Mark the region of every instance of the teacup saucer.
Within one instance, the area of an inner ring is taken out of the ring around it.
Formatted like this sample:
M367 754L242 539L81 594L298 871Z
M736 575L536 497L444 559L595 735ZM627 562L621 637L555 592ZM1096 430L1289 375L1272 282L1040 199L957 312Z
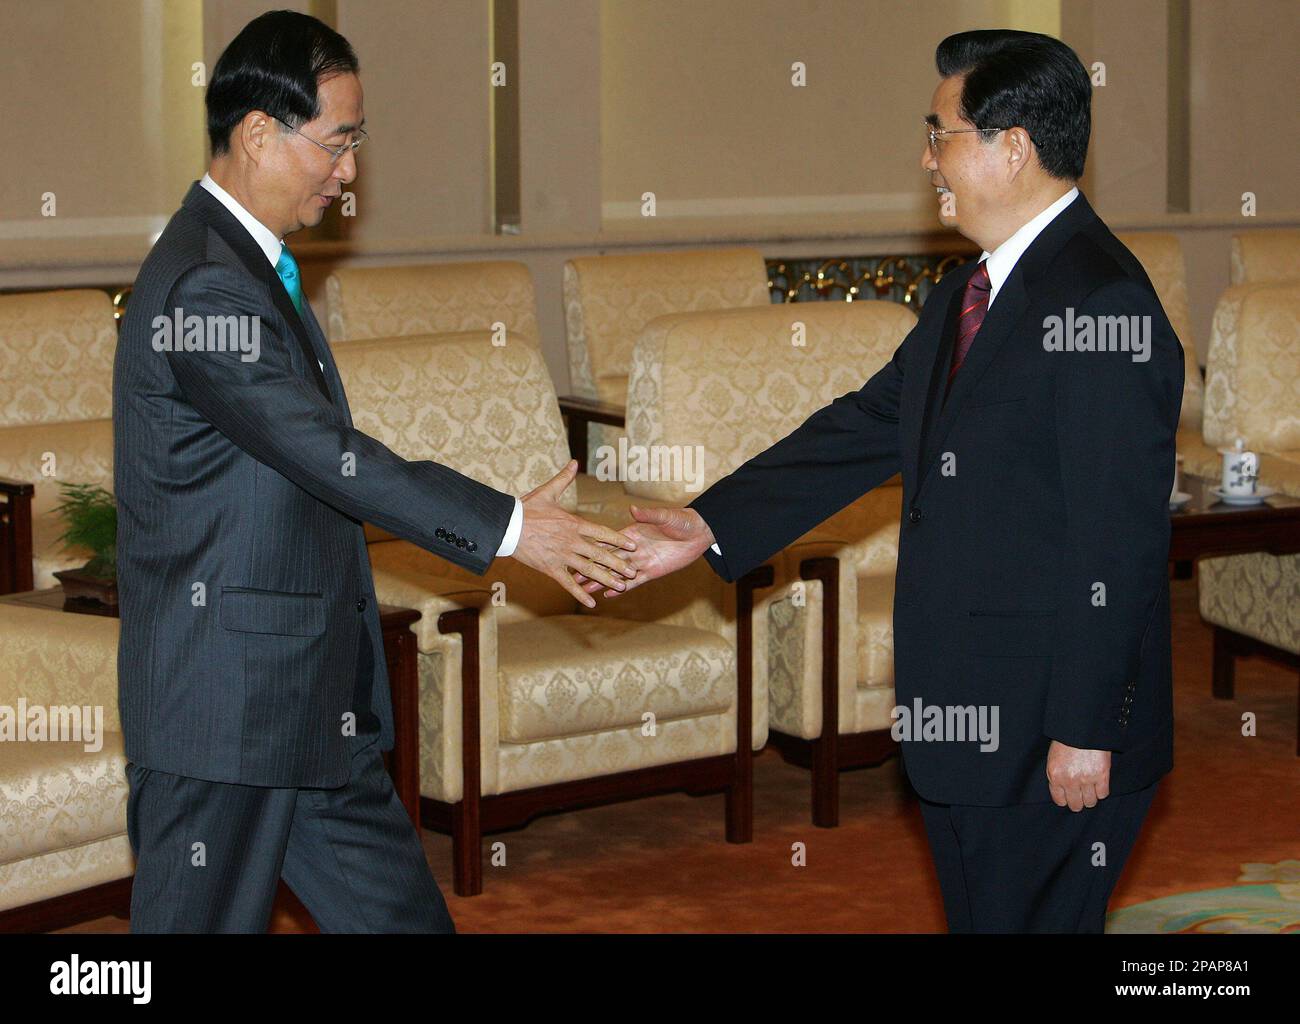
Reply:
M1192 499L1193 495L1189 493L1179 491L1170 496L1169 503L1169 507L1171 511L1180 509L1186 506Z
M1273 489L1262 485L1257 487L1253 494L1245 495L1235 495L1225 493L1222 488L1217 486L1210 488L1211 493L1220 499L1224 504L1239 506L1250 506L1260 504L1276 493Z

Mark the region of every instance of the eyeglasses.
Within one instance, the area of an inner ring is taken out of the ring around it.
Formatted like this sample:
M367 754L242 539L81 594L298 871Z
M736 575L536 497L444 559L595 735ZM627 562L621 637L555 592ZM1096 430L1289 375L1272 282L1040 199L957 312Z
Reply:
M1004 131L1008 129L991 127L966 129L951 129L937 128L927 120L923 118L928 134L930 150L932 154L937 154L939 139L951 134L972 133L976 132L983 133Z
M298 135L327 152L331 154L332 162L337 162L345 153L357 150L368 138L368 133L362 128L355 129L359 137L342 146L336 147L327 146L301 133L298 129L279 117L274 118L282 124L293 133Z

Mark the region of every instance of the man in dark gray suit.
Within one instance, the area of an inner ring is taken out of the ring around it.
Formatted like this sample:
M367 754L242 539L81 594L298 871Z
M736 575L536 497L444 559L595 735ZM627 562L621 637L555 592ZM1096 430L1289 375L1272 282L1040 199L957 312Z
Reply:
M391 709L375 592L361 522L372 522L480 575L503 554L550 575L587 606L595 603L570 576L575 567L620 589L635 572L608 544L635 547L616 532L573 517L556 502L577 471L575 462L520 500L433 462L408 462L354 427L329 347L306 300L283 236L318 221L356 171L354 151L366 138L357 60L347 41L314 18L280 10L255 19L233 41L215 66L206 99L213 156L209 172L188 194L139 272L117 350L114 374L114 445L121 630L118 685L129 778L128 833L137 861L131 916L133 931L265 931L280 877L298 894L323 931L455 931L415 830L394 793L379 752L393 748Z

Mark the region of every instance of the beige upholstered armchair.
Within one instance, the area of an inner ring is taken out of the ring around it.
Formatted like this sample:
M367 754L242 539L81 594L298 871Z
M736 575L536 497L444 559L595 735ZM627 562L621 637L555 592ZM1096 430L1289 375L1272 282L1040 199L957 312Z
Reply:
M572 259L564 265L563 284L571 391L576 398L618 408L624 407L633 352L639 333L653 318L672 313L761 306L771 303L765 262L757 249L728 249L615 255ZM618 443L617 418L594 419L589 431L584 424L573 436L574 456L593 458L597 446ZM583 412L565 401L571 427ZM585 493L580 499L585 508L590 502ZM585 432L586 444L578 435ZM595 425L613 421L611 426Z
M368 545L379 600L418 609L421 806L424 825L453 833L456 893L470 896L482 890L480 835L520 826L539 813L675 790L726 793L726 838L747 843L752 833L752 751L765 742L765 721L752 706L748 640L750 589L718 585L681 623L663 621L629 604L602 615L577 614L583 607L557 584L511 559L499 559L479 577L403 540L386 540ZM510 493L522 494L548 479L568 461L566 438L553 386L537 348L530 344L494 345L487 330L455 334L353 342L337 347L336 355L357 426L407 458L432 458ZM572 487L564 500L575 509Z
M117 618L72 614L0 602L0 704L16 709L22 699L28 708L64 709L56 740L53 715L48 739L11 739L0 744L0 931L37 931L57 928L99 914L125 912L134 862L126 831L127 785L117 698Z
M112 485L111 379L116 337L113 303L106 293L93 289L0 295L0 501L0 594L54 585L53 571L84 565L88 553L64 550L57 540L64 527L52 511L62 498L59 482Z
M1272 229L1248 232L1236 235L1231 240L1230 281L1231 285L1284 282L1300 280L1300 229Z
M1289 494L1300 493L1300 445L1293 442L1289 427L1296 422L1295 382L1288 374L1295 358L1294 339L1285 332L1285 309L1299 282L1230 286L1220 297L1213 316L1207 367L1203 429L1204 445L1195 464L1184 467L1195 473L1216 478L1222 469L1218 448L1232 446L1239 436L1260 455L1260 481ZM1274 299L1259 298L1276 290L1280 294ZM1267 318L1261 311L1271 310Z
M1207 375L1206 441L1225 446L1240 436L1260 457L1260 483L1300 498L1300 281L1287 284L1240 285L1227 289L1216 311ZM1264 654L1300 670L1300 554L1276 555L1264 552L1201 560L1197 568L1201 617L1214 627L1214 694L1225 698L1233 696L1233 662L1237 655Z
M1166 233L1135 232L1117 235L1143 265L1184 351L1185 378L1177 444L1178 452L1200 446L1204 389L1192 332L1188 303L1185 265L1181 245L1176 235Z
M534 287L527 265L513 261L483 261L473 262L336 269L326 281L328 336L332 344L368 339L490 329L499 323L508 342L521 335L537 345L538 333Z
M698 493L799 426L807 417L842 394L856 390L890 358L916 320L909 308L885 301L818 302L667 316L650 322L636 345L629 388L627 440L628 451L703 452L698 475L664 480L625 480L625 496L608 499L603 510L614 521L629 503L685 505ZM755 624L756 680L765 682L771 742L788 762L812 768L814 822L828 826L837 823L838 770L879 763L892 753L893 662L892 607L902 489L893 481L864 495L772 560L777 586L760 600ZM622 602L656 594L661 615L687 604L701 581L693 576L658 592L654 584L608 601L614 615ZM695 567L712 574L702 559Z

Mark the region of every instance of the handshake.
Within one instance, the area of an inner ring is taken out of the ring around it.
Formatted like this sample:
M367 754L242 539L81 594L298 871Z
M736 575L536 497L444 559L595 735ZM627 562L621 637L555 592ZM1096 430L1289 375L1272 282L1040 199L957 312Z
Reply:
M587 607L595 607L594 593L604 588L604 596L611 597L685 567L703 554L716 538L701 516L691 508L646 508L629 506L634 521L619 531L584 520L561 507L558 497L576 476L577 462L572 460L558 475L522 497L524 524L512 557L556 580Z

